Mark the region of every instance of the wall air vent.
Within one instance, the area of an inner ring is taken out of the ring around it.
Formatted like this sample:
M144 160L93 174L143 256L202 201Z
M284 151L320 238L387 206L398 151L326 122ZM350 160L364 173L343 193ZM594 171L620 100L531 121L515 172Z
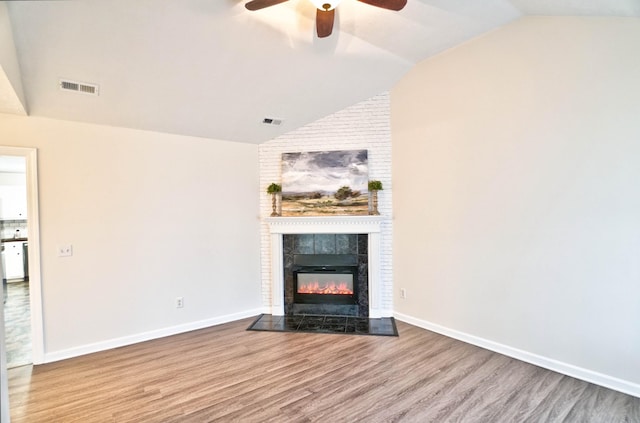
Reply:
M93 84L61 79L59 82L59 86L61 90L75 92L83 94L93 95L95 96L99 95L99 87L97 84Z
M268 117L263 119L262 123L268 125L280 126L283 122L283 120L278 118L270 118Z

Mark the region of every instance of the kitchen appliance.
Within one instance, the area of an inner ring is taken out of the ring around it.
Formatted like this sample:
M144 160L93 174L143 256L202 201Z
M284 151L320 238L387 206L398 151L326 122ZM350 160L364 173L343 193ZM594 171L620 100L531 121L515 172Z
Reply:
M23 270L23 275L24 281L29 281L29 276L28 255L28 242L23 242L22 245Z

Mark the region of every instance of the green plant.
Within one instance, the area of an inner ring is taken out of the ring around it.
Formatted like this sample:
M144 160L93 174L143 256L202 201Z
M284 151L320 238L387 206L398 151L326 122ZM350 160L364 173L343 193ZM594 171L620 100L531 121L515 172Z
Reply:
M270 194L280 193L282 190L282 189L281 185L275 183L271 183L267 188L267 193Z
M368 190L371 191L376 191L383 190L383 187L381 181L377 180L370 180L368 183Z
M339 188L337 192L333 195L337 200L341 201L345 200L349 198L358 198L361 194L361 192L357 190L353 190L348 186L344 186L340 188Z
M351 188L347 186L342 186L344 187L339 188L337 192L334 195L335 198L340 201L348 198L352 196L353 192Z

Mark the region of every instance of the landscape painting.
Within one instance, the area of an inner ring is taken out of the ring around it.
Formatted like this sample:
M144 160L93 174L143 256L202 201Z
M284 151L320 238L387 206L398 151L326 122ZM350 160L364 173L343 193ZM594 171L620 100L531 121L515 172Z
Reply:
M367 150L348 150L340 151L282 153L282 216L358 215L368 215L368 157Z

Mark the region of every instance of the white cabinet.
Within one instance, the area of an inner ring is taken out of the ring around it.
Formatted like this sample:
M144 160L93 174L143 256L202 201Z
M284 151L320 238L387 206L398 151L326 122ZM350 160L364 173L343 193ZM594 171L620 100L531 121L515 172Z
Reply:
M23 252L22 249L23 242L6 242L4 245L4 252L5 278L9 279L24 278Z
M0 185L0 219L9 220L18 220L27 219L27 203L26 186L14 185Z

